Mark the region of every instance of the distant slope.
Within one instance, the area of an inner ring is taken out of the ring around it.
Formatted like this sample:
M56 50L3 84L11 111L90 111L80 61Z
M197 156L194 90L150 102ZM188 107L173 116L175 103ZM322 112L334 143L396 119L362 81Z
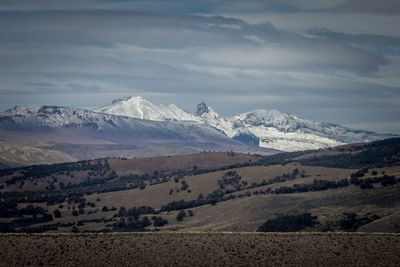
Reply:
M80 138L72 139L79 144L69 143L55 143L54 141L69 141L73 136L64 136L69 139L65 139L60 135L36 132L26 132L0 131L0 150L1 156L0 165L0 169L32 165L35 164L48 164L81 160L88 160L102 158L110 158L114 157L121 158L129 158L152 157L174 155L189 154L198 152L199 151L191 148L165 145L144 147L138 147L134 145L106 144L94 144L90 142L102 141L101 140ZM27 158L29 151L37 153L31 155L29 161ZM44 157L38 154L39 150L43 155L50 155ZM6 146L12 148L10 151ZM48 143L36 143L41 142L50 142ZM85 141L90 141L86 145Z
M65 153L59 151L47 149L42 149L28 146L24 145L13 144L5 142L0 141L0 168L7 168L24 166L31 165L44 164L48 164L64 162L72 162L78 159Z
M161 146L139 147L132 145L106 144L76 144L60 143L54 144L40 144L36 146L45 150L54 150L63 152L79 160L87 160L101 158L111 158L115 157L119 158L152 157L172 155L179 155L195 153L199 151L190 148L171 146Z
M367 143L363 143L352 145L340 146L323 150L313 151L308 151L285 153L265 157L259 162L267 165L276 164L285 164L297 162L303 165L345 168L382 167L387 166L400 165L400 137Z
M45 129L39 130L22 130L24 129L6 130L0 129L0 141L5 141L5 142L29 145L41 143L57 143L80 144L117 144L111 141L105 140L87 135L79 134L78 131L71 129L62 129L61 131L57 131L57 129L47 129L47 132Z

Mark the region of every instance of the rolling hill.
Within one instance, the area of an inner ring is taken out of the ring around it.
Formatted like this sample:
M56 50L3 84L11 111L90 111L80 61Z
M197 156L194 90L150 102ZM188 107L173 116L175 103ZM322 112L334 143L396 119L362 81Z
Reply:
M35 232L105 231L274 231L362 231L399 232L400 184L400 139L389 139L381 141L337 147L332 149L285 153L270 156L254 155L232 152L205 152L185 155L150 158L124 159L115 158L8 169L0 171L0 197L5 200L0 209L0 231Z
M131 158L152 157L190 154L198 152L197 150L184 147L172 146L165 145L145 147L139 147L132 145L108 144L80 144L58 143L34 143L24 144L12 143L0 141L0 169L34 165L58 163L103 158Z
M65 162L70 162L77 161L78 158L76 158L66 153L57 150L49 149L43 149L25 145L15 144L0 141L0 169L18 167L30 165L47 164Z

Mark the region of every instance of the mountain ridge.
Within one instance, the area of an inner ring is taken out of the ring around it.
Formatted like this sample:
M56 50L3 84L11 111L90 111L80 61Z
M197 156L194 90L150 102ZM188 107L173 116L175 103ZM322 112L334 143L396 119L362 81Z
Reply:
M76 108L51 106L31 107L23 107L19 106L0 112L0 130L26 132L40 132L68 137L74 136L80 140L84 137L96 141L101 139L101 142L143 146L162 145L183 146L199 150L214 151L228 151L232 150L256 153L264 153L263 149L286 152L325 148L354 143L366 142L391 138L399 136L390 134L379 134L369 131L357 130L326 122L321 122L303 119L295 115L274 110L257 109L234 116L226 118L220 115L203 101L197 106L196 115L187 112L175 105L156 105L140 97L127 97L114 100L111 105L91 110Z
M396 137L398 135L388 134L378 134L371 131L357 130L331 123L315 121L303 119L295 115L274 110L257 109L234 116L226 118L221 116L212 108L207 106L203 100L198 104L197 109L194 115L184 111L175 105L166 106L162 105L157 106L146 100L141 97L130 97L114 100L111 105L96 109L95 111L132 117L137 117L142 107L139 103L145 103L145 110L148 118L155 120L167 121L171 120L176 121L194 121L211 126L223 132L227 137L259 147L270 148L288 152L311 149L318 149L353 143L366 142Z
M119 99L113 100L111 105L99 108L93 109L93 111L103 113L131 117L140 119L144 119L158 121L173 121L179 120L198 121L195 116L184 111L175 105L171 104L167 106L163 105L156 105L150 102L139 96L135 97L126 97Z
M193 121L157 121L141 119L125 116L102 113L83 109L75 108L51 106L31 107L17 107L0 112L0 129L4 131L16 131L20 133L41 132L45 139L45 135L52 134L68 137L70 141L72 136L77 139L86 138L91 138L91 140L99 140L117 144L143 146L168 145L192 148L198 150L214 150L227 151L234 150L246 152L263 153L270 153L271 151L250 148L229 138L216 128ZM46 139L42 141L46 144ZM28 142L30 137L27 136Z

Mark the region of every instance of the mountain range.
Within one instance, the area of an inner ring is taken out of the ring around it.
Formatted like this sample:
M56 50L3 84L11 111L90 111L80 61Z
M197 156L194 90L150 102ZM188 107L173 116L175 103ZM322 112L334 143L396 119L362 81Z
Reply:
M351 143L367 142L372 141L396 137L396 135L388 134L378 134L374 132L352 129L331 123L321 122L302 119L295 115L285 113L275 110L256 109L233 117L225 118L219 115L213 108L209 107L203 102L199 103L195 114L188 113L173 104L169 105L156 105L140 97L128 97L115 100L110 105L95 109L94 111L102 113L155 121L180 121L178 122L190 121L199 123L205 126L210 126L221 131L225 136L249 145L286 151L294 151L326 148Z
M156 105L140 97L127 97L120 99L116 99L109 105L91 110L67 107L52 106L30 107L19 106L0 112L0 141L24 144L60 143L77 144L108 144L131 145L140 147L163 146L183 147L203 151L234 151L267 154L275 153L279 151L295 151L326 148L351 143L365 142L397 137L391 134L378 134L370 131L356 130L330 123L306 120L293 115L275 110L256 109L236 116L225 118L203 102L199 103L194 114L185 111L173 104L169 105Z
M191 147L204 150L215 149L227 149L236 145L235 142L213 127L195 122L185 121L175 122L143 120L130 117L107 114L81 109L65 107L42 106L44 107L15 107L0 113L0 129L8 131L17 132L21 134L27 134L25 137L29 140L31 133L39 133L42 143L46 141L51 141L55 135L58 139L54 142L79 143L107 143L144 146L161 145L171 145Z
M158 121L103 113L89 110L67 107L48 106L34 107L26 107L16 106L16 107L0 112L0 142L0 164L0 168L5 168L43 163L54 163L64 161L81 160L110 157L121 157L125 158L172 155L193 153L199 151L233 151L263 154L273 154L279 151L248 145L228 137L221 131L209 125L193 120ZM41 153L44 162L35 160L31 155L37 155ZM59 151L57 159L53 156L55 151ZM5 160L12 155L12 160Z

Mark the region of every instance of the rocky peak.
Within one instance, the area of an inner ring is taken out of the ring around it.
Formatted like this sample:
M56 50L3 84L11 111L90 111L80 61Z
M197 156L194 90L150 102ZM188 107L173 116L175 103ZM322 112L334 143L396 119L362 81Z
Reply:
M205 102L204 101L200 102L197 106L196 115L199 116L203 115L204 113L208 113L209 111L209 110Z

